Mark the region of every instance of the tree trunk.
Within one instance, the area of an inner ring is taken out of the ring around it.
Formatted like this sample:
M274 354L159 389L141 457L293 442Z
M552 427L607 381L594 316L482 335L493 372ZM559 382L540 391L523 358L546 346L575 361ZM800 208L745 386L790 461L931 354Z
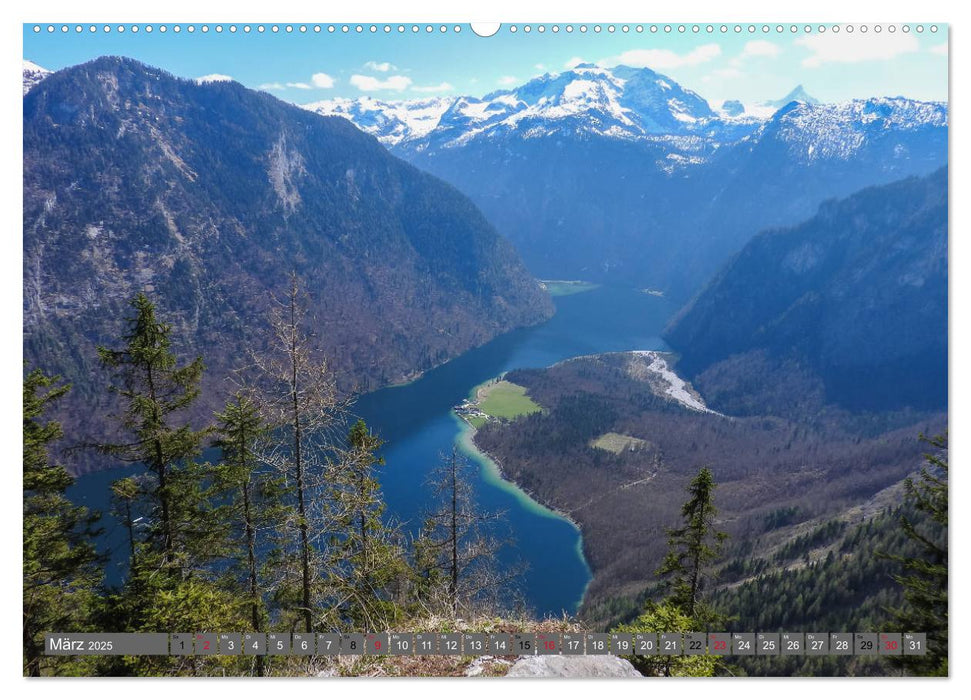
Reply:
M256 563L255 538L255 529L253 525L250 500L249 487L248 483L243 483L242 490L244 509L244 516L248 561L251 602L251 618L254 632L262 632L262 623L260 615L259 596ZM264 676L264 665L262 655L256 655L256 676Z
M293 416L294 442L294 453L298 498L298 508L301 545L302 573L302 589L305 627L308 633L312 631L311 588L310 581L310 551L303 479L302 444L299 398L297 382L296 313L296 298L291 296L290 305L291 373L291 396Z
M166 481L167 473L165 460L161 440L156 438L153 443L155 455L153 468L159 480L159 495L162 514L163 544L164 557L167 564L172 564L174 560L174 540L171 522L171 516L169 498ZM149 393L152 404L152 419L157 430L161 425L161 418L159 414L154 375L151 366L147 369L147 382L149 386Z

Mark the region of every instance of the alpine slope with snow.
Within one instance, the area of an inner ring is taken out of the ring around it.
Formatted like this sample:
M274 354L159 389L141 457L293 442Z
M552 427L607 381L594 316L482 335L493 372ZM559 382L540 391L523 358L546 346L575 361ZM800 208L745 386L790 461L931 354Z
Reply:
M23 60L23 95L26 95L32 87L39 83L53 72L28 60Z

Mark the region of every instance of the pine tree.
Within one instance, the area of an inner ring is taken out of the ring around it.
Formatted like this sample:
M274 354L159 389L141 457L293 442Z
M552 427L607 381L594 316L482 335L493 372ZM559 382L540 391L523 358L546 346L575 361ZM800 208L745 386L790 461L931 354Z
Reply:
M154 304L142 293L130 302L134 309L121 349L98 348L102 363L114 373L110 390L122 398L121 428L131 437L125 442L98 445L101 452L125 462L145 465L148 471L139 481L142 498L130 503L146 510L137 515L147 526L129 531L135 545L130 548L132 564L122 589L107 596L104 628L122 631L154 631L167 629L202 630L233 629L240 623L238 598L219 584L218 563L226 558L230 545L224 512L226 506L218 502L212 466L197 461L208 429L196 430L182 417L198 397L203 364L200 358L181 366L171 349L171 325L157 320ZM111 673L153 675L176 668L178 672L197 673L203 663L196 659L183 668L177 659L147 657L111 657Z
M912 507L929 521L920 527L906 515L900 516L900 528L908 540L918 548L919 555L907 557L880 552L880 556L900 564L902 572L893 577L904 589L904 606L890 611L894 618L896 628L902 632L927 632L927 647L925 655L905 656L895 660L914 674L948 676L948 461L947 457L948 439L947 433L930 438L920 436L934 451L925 454L925 463L921 468L917 479L909 478L905 481L906 499Z
M715 617L699 599L707 576L706 567L719 556L727 535L716 530L714 522L717 514L713 499L715 483L711 469L702 468L687 489L690 499L682 506L683 527L668 530L668 553L655 575L667 577L667 586L670 593L669 601L698 623L702 629L714 621Z
M130 476L114 481L111 486L113 509L113 514L120 519L124 526L128 537L129 549L129 571L135 566L136 546L137 539L135 533L135 514L138 500L142 493L143 488L140 479L134 476Z
M216 470L216 480L226 507L224 513L227 519L230 540L240 543L229 553L230 565L228 575L233 578L233 587L241 584L248 609L247 627L256 632L267 631L268 613L266 602L267 589L263 569L270 542L265 536L287 511L283 501L287 490L278 474L263 467L257 456L267 432L256 403L243 392L237 392L227 403L223 412L216 415L218 438L215 444L222 452L222 460ZM265 666L262 657L256 656L256 675L264 676Z
M60 425L53 421L44 422L43 414L70 389L55 377L48 376L35 368L23 380L23 623L24 675L39 676L43 673L57 673L74 660L43 656L45 632L78 632L89 628L89 620L95 601L94 590L100 580L101 558L97 555L94 544L97 517L85 508L73 505L64 494L74 480L63 467L51 463L48 452L51 443L62 436Z
M118 350L98 347L102 364L114 372L115 382L108 389L122 398L125 408L120 422L132 438L129 442L99 445L102 452L125 462L145 465L158 482L149 494L157 507L158 517L150 544L161 553L167 567L178 567L184 543L178 541L177 528L189 520L184 511L187 505L179 491L173 481L173 471L198 457L206 431L195 430L187 424L172 425L179 412L189 407L198 397L203 365L201 357L181 367L171 349L171 326L156 319L155 306L142 292L130 302L136 313L128 319L128 330L123 337L124 347Z
M403 553L397 543L396 531L382 521L385 505L375 470L385 462L377 453L384 441L370 431L363 420L359 420L350 428L346 447L330 471L328 498L334 515L328 564L338 617L343 622L348 622L357 628L386 629L399 619L400 611L393 595L406 571Z

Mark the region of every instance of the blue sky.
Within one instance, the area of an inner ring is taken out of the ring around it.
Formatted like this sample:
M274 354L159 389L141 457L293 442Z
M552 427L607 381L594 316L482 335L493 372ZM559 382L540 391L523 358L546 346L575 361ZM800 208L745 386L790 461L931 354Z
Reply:
M309 25L306 33L278 31L244 33L240 24L234 34L225 23L221 33L196 23L194 31L160 31L157 24L149 34L141 24L137 33L104 30L76 32L73 24L65 34L57 25L54 33L33 31L33 23L23 29L24 57L54 70L109 54L129 56L187 78L219 74L299 104L328 98L370 96L385 99L406 99L437 95L465 94L477 96L523 82L538 74L560 71L579 60L606 65L623 64L649 67L676 80L716 104L729 97L751 102L782 97L797 84L822 101L839 101L858 97L902 95L919 99L947 100L947 25L924 25L924 31L873 31L834 31L804 33L802 24L794 34L788 24L780 34L773 24L766 33L759 24L753 34L745 24L740 32L721 33L719 24L710 35L705 25L679 33L676 24L668 34L660 24L654 34L646 24L639 34L631 24L626 34L618 24L612 34L604 24L598 34L591 23L584 34L575 23L573 32L545 30L505 25L491 38L478 37L464 24L461 32L435 30L399 33L395 24L390 33L354 30L329 33L325 24L319 34Z

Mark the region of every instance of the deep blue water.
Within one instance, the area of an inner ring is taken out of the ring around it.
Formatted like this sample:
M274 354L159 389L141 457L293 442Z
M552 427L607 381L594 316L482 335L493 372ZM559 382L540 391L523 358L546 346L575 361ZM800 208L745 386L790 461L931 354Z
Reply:
M659 335L674 308L669 302L636 290L605 287L556 299L557 314L543 325L512 331L431 371L412 384L384 389L361 397L352 410L386 441L383 454L387 463L380 475L389 515L413 530L420 526L422 511L432 505L426 484L429 473L456 441L466 452L470 451L465 426L450 409L463 400L474 386L511 369L547 366L569 357L605 352L638 349L667 349ZM582 554L579 531L569 522L536 505L511 485L496 478L494 469L481 457L476 459L482 466L475 489L477 501L484 509L505 511L499 535L512 537L516 544L501 551L502 560L527 564L520 587L528 608L541 615L576 611L591 574ZM108 486L121 475L117 469L82 476L72 489L72 498L94 508L106 510ZM105 542L124 556L124 534L117 525L108 521Z

